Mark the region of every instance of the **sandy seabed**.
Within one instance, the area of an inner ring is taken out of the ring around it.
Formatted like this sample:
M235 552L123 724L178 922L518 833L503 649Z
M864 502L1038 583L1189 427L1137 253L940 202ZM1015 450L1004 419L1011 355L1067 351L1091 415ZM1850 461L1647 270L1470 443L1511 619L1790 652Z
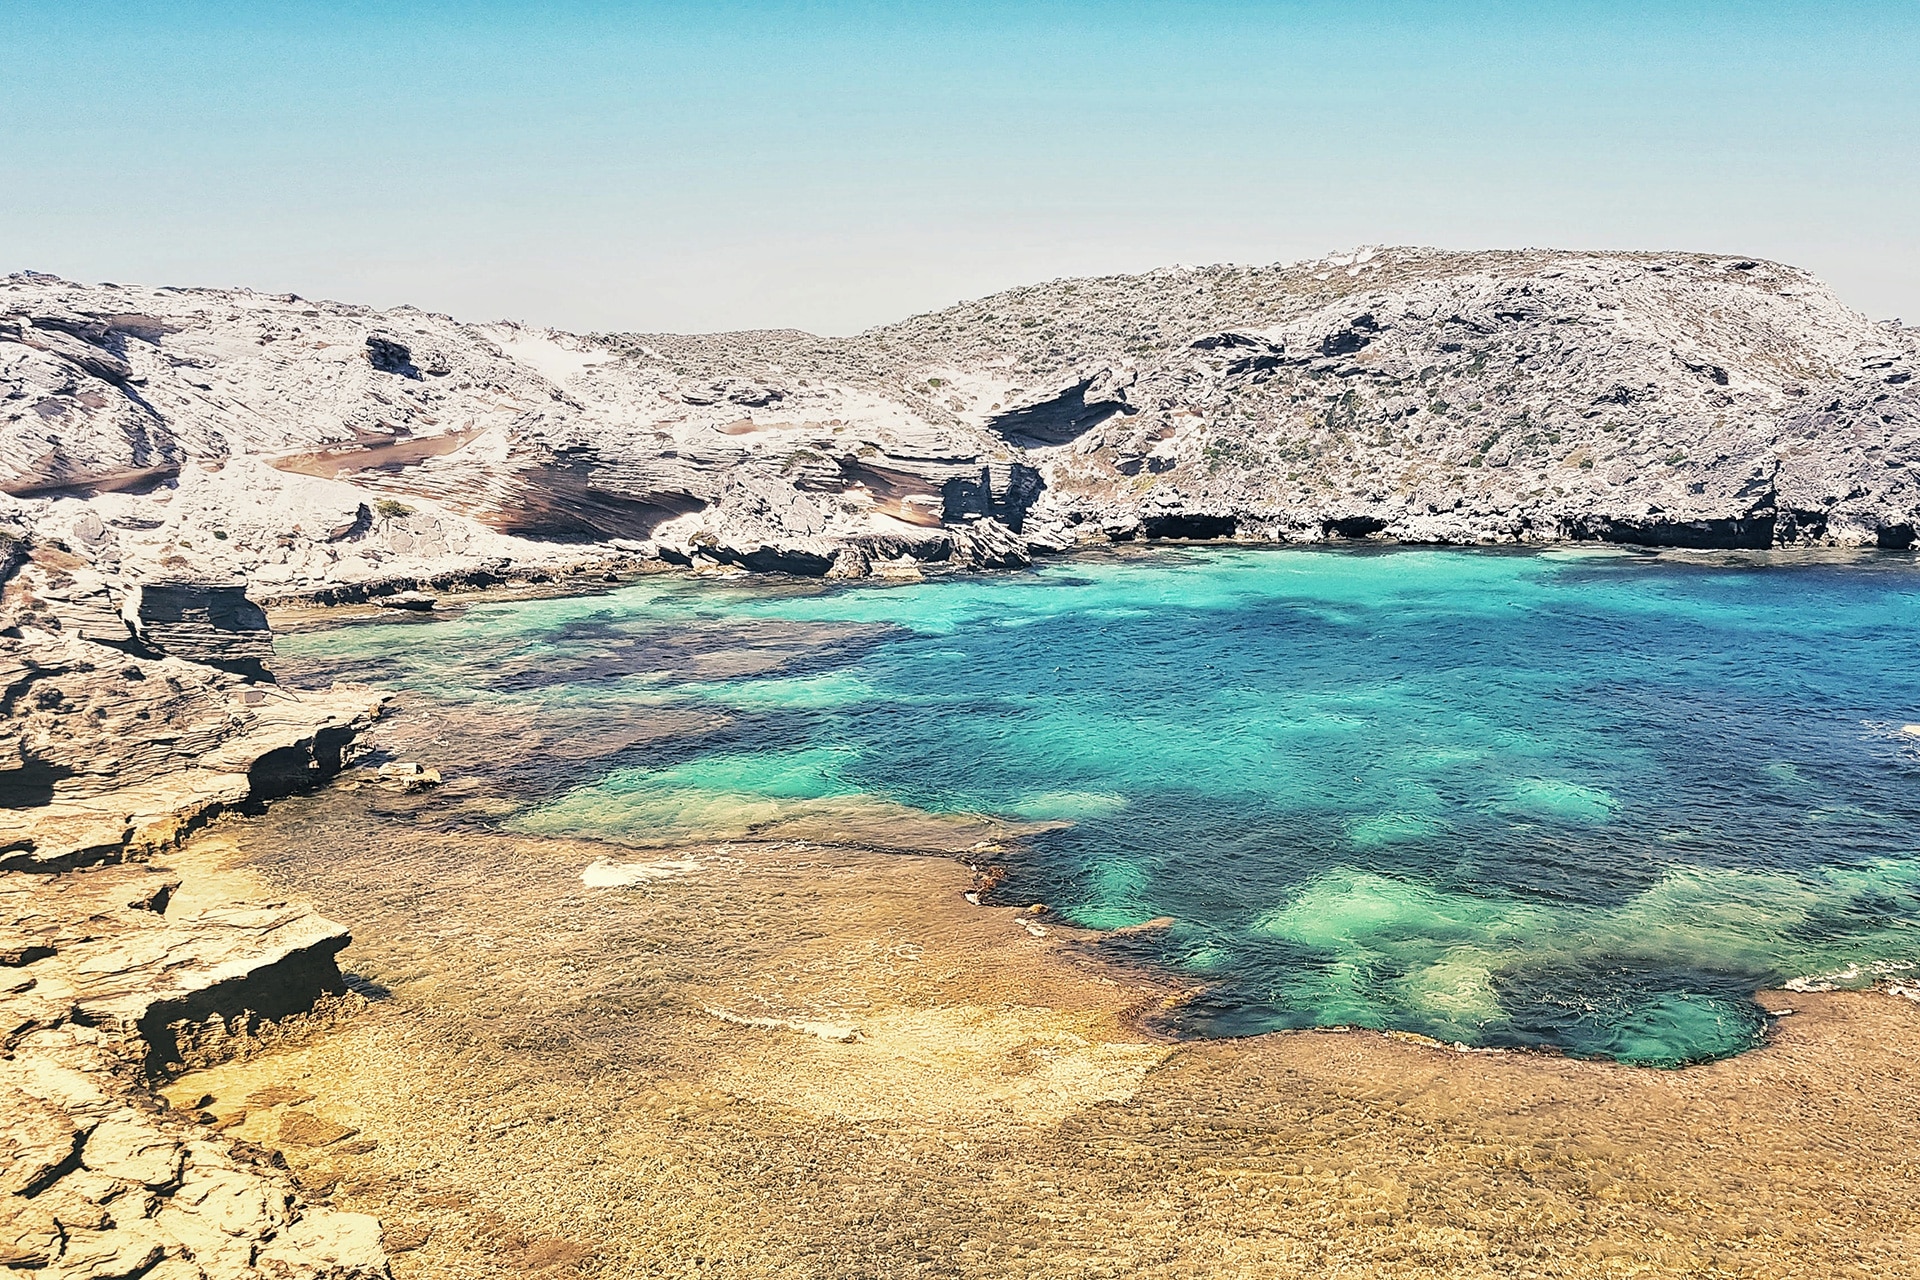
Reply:
M399 1278L526 1276L1905 1276L1920 1275L1920 1004L1878 993L1763 994L1780 1017L1766 1046L1734 1059L1674 1072L1505 1052L1464 1052L1385 1034L1323 1031L1180 1043L1142 1029L1180 985L1104 962L1081 933L1016 910L969 904L973 873L955 856L984 835L965 823L895 829L918 853L845 844L831 822L769 838L639 852L585 841L516 837L488 826L501 801L457 782L421 798L339 787L212 827L172 859L195 881L258 898L303 896L355 930L342 964L372 1000L357 1017L299 1044L181 1078L166 1091L177 1106L204 1098L230 1134L281 1150L305 1186L339 1206L382 1217Z

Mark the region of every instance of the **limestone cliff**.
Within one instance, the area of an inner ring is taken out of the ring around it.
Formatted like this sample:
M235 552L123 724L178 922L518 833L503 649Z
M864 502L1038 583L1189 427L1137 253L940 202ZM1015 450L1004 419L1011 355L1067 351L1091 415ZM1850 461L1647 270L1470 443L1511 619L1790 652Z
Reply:
M1284 266L1187 268L1022 288L843 339L780 330L712 335L581 335L228 290L85 286L27 273L0 282L0 480L13 526L111 573L245 579L257 596L384 588L649 556L818 573L901 556L995 566L1087 539L1169 536L1301 540L1369 536L1453 542L1595 539L1678 546L1912 545L1920 501L1909 467L1920 432L1917 331L1865 320L1803 271L1747 258L1691 254L1379 250Z

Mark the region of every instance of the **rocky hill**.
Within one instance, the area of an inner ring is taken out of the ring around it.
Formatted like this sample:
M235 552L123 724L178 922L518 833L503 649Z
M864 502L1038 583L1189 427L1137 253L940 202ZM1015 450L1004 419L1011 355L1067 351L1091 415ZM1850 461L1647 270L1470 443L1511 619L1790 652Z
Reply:
M1010 564L1087 539L1227 536L1265 541L1368 537L1447 542L1594 539L1681 546L1912 545L1920 504L1911 466L1920 437L1920 331L1865 320L1803 271L1745 258L1680 254L1378 250L1283 266L1183 268L1022 288L843 339L775 330L701 336L564 333L230 290L87 286L29 273L0 280L0 519L15 538L53 542L105 572L144 579L245 580L256 597L309 594L624 555L856 575L877 558Z

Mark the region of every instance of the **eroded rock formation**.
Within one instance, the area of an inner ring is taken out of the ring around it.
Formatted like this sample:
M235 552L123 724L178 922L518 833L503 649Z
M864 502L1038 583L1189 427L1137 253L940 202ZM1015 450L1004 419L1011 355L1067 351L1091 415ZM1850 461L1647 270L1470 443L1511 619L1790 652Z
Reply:
M380 700L362 689L303 695L275 687L266 668L273 652L264 616L237 584L126 580L52 547L28 551L15 540L0 578L0 1073L0 1265L48 1277L274 1277L283 1280L371 1280L388 1274L377 1221L306 1204L270 1153L228 1142L193 1118L168 1114L147 1088L150 1079L240 1052L352 1002L334 958L349 940L345 930L297 903L205 899L180 907L180 878L143 862L222 808L284 794L331 775Z
M1365 537L1454 542L1590 539L1677 546L1912 545L1920 504L1909 466L1920 431L1917 331L1865 320L1800 270L1746 258L1690 254L1436 251L1386 248L1279 267L1179 269L1022 288L843 339L776 330L702 336L570 334L238 291L87 286L27 273L0 282L0 477L13 527L105 571L247 581L256 597L378 591L650 557L810 574L828 572L840 556L999 565L1092 538L1175 537L1312 540Z
M180 879L148 866L128 863L59 874L0 871L0 1169L0 1263L24 1274L66 1277L278 1277L287 1280L371 1280L388 1275L377 1220L307 1204L272 1153L224 1140L197 1115L169 1113L145 1087L151 1075L224 1058L350 1000L333 958L348 940L346 931L299 905L276 903L170 911Z
M272 643L263 615L237 585L131 581L105 575L68 553L39 548L0 585L0 867L67 867L165 848L185 830L224 808L300 790L337 772L351 738L378 709L381 697L356 687L321 693L285 690L267 678Z

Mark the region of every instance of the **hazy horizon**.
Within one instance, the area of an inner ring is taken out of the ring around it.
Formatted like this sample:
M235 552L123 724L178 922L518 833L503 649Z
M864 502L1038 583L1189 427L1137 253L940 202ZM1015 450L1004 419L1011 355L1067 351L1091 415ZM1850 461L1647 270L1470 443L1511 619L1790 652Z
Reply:
M1811 270L1868 316L1919 320L1920 6L1808 4L1384 3L1360 10L1328 3L928 4L758 2L707 4L341 4L310 12L277 5L176 3L99 14L26 0L0 16L12 66L0 89L0 153L12 177L0 199L0 271L33 269L81 280L233 287L585 330L704 332L751 327L845 334L1023 284L1176 265L1291 262L1370 244L1726 253L1768 258Z
M384 311L410 308L426 313L446 315L458 323L481 325L512 322L530 328L549 328L561 332L649 335L714 336L740 332L793 330L821 337L846 337L1033 286L1178 270L1202 271L1219 268L1282 268L1329 259L1349 258L1373 251L1415 250L1467 254L1483 252L1613 253L1644 252L1658 256L1757 257L1738 253L1695 249L1591 249L1544 246L1489 246L1467 249L1427 245L1352 245L1307 257L1263 262L1198 262L1164 263L1135 270L1046 277L1011 282L983 292L947 299L852 329L832 331L795 325L744 324L721 329L577 328L512 314L466 314L404 301L374 304L365 299L289 289L268 289L242 281L109 280L91 281L29 265L2 268L5 272L34 273L61 278L73 284L192 289L197 288L248 290L264 296L292 295L309 301L368 307ZM1842 293L1841 302L1852 305Z

